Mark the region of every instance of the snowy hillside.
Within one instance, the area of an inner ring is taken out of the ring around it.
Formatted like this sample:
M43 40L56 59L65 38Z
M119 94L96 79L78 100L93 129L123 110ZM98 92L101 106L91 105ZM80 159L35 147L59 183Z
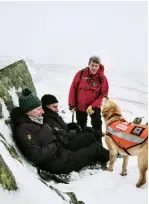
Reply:
M121 204L135 202L135 204L141 204L139 203L147 204L147 198L148 184L145 184L140 190L135 187L138 177L137 158L133 157L129 161L127 177L121 177L120 174L122 159L117 159L113 173L103 171L99 169L93 169L83 170L79 173L73 172L70 175L71 180L70 184L55 184L53 181L47 184L55 187L63 192L72 191L76 193L78 199L83 201L87 204L108 204L110 203L119 204L121 199ZM17 192L8 193L0 188L0 199L1 203L10 204L23 204L27 203L30 204L34 203L41 204L41 202L45 204L49 202L53 204L58 204L69 203L67 194L63 200L55 193L57 192L49 190L45 184L41 183L35 169L22 159L23 165L11 158L9 154L1 142L0 144L0 152L3 156L5 160L9 165L16 178L19 188ZM140 74L139 76L129 77L127 75L116 73L107 73L110 84L110 92L109 97L113 98L120 106L125 117L131 122L136 116L144 117L143 122L147 122L147 81L145 76L141 79ZM40 98L43 94L50 93L56 95L59 100L60 109L60 113L67 122L71 121L71 115L68 109L68 93L70 84L74 75L78 69L78 67L74 67L62 65L36 65L32 66L28 65L35 84L37 92ZM0 128L9 143L12 143L9 129L4 122L4 120L0 120ZM3 103L3 108L4 118L7 119L9 115ZM17 105L17 99L12 89L11 94L15 105ZM90 126L90 121L87 122ZM103 130L105 127L103 123Z
M135 202L135 204L141 204L139 203L147 204L147 198L148 184L144 185L141 189L136 189L135 185L138 179L137 158L133 157L134 158L130 158L128 168L128 177L122 177L119 175L121 169L122 159L117 159L113 173L108 172L104 172L101 170L88 170L84 171L79 174L74 172L70 175L73 181L70 185L56 184L55 186L61 190L66 191L74 191L78 197L78 199L85 201L86 204L107 204L111 203L118 204L121 202L121 204ZM109 96L114 99L118 103L121 108L124 115L130 122L137 116L144 117L143 121L144 123L148 120L147 93L147 84L146 75L141 75L135 75L134 77L117 73L107 73L110 83L110 92ZM43 94L48 93L54 94L59 98L60 111L64 110L65 114L61 113L67 122L71 120L71 115L68 109L68 92L71 81L78 68L68 67L57 65L57 67L50 66L45 69L41 65L37 72L33 67L29 67L31 72L35 83L38 94L41 97ZM93 174L92 176L89 174Z
M71 122L72 116L68 108L68 94L71 82L76 72L81 69L88 65L88 59L93 55L98 55L105 67L105 71L109 82L109 97L115 100L120 107L125 118L131 121L136 117L143 117L143 123L148 122L148 33L148 1L0 1L0 70L11 63L24 59L28 67L33 78L37 93L40 98L45 94L53 94L59 99L60 113L66 122ZM148 196L148 182L138 190L135 185L138 179L137 157L133 157L129 159L128 170L128 174L125 178L119 175L121 170L122 159L117 159L113 172L102 171L101 169L87 170L83 170L78 173L74 172L70 174L71 181L70 184L57 184L53 182L45 183L41 182L35 168L30 165L21 157L23 164L11 157L11 156L2 143L3 139L0 134L0 153L15 176L16 182L18 185L18 191L14 192L8 192L0 187L0 204L72 204L68 195L64 193L60 196L58 191L49 188L45 185L51 185L62 192L69 192L72 191L76 193L77 199L83 201L87 204L147 204ZM18 105L18 100L13 88L10 92L10 97L6 97L5 92L9 91L7 87L11 87L10 78L19 85L17 74L13 78L10 71L10 77L6 76L6 83L1 83L3 75L0 75L0 96L11 101L12 96L13 104ZM8 144L14 145L11 136L11 132L5 120L0 118L0 133L4 136ZM0 117L3 109L3 118L7 119L9 114L0 98ZM25 85L27 81L29 87L29 81L21 80ZM103 131L105 130L105 126L103 122ZM0 171L0 182L2 180ZM87 124L90 125L90 119Z

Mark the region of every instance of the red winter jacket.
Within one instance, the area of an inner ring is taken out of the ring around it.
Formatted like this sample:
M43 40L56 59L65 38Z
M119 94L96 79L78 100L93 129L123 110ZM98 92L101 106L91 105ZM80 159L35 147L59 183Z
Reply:
M88 67L85 70L81 77L82 70L79 71L75 76L71 85L69 93L69 102L68 100L69 106L76 107L76 109L82 111L86 111L87 107L90 106L99 108L101 105L101 104L103 97L107 96L109 87L107 79L104 74L104 66L100 64L100 68L96 74L94 75L91 74ZM100 81L101 78L101 83Z

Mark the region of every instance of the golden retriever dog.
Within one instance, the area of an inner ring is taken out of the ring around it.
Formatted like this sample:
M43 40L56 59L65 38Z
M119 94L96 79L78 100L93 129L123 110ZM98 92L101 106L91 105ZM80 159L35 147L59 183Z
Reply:
M123 159L122 170L120 175L122 176L126 176L127 174L127 170L128 160L129 156L137 156L138 160L138 166L140 175L139 178L138 182L136 183L136 187L140 187L144 184L146 183L146 172L148 169L148 126L146 125L140 125L132 123L127 122L123 116L122 116L120 108L119 108L115 102L109 99L105 98L104 97L101 108L106 127L105 141L110 152L110 156L108 169L109 171L113 171L114 164L118 151L122 156L123 154Z

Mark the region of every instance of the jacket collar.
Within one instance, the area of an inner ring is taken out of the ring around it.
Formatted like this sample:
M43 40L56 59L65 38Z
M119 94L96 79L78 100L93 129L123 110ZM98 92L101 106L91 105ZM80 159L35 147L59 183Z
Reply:
M45 113L42 115L49 115L50 117L57 118L59 116L57 112L55 112L50 109L46 107L43 108L43 109Z
M32 123L31 119L28 117L28 115L21 110L20 107L17 107L13 109L12 110L10 114L11 120L13 124L28 123Z
M53 111L46 107L47 108L43 108L44 112L43 116L44 120L44 122L48 120L49 120L49 118L53 119L58 122L60 117L58 113Z

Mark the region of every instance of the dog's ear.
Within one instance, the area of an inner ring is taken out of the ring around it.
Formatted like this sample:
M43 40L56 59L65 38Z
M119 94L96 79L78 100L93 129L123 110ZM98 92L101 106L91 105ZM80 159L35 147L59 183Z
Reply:
M103 107L105 104L109 99L107 96L102 99L101 107Z
M102 114L103 118L106 118L109 112L108 110L104 109L104 111L102 111Z

